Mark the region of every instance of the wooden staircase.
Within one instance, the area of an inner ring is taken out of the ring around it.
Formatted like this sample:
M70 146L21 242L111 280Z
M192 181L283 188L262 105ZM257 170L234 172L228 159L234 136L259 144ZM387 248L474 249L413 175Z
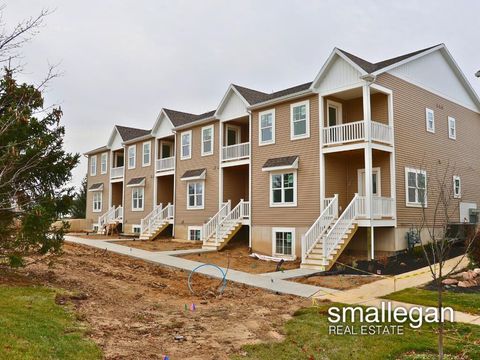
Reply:
M141 221L141 231L139 239L142 240L153 240L165 230L169 225L173 223L174 217L174 205L169 203L164 208L161 204L158 206L149 214Z
M202 249L208 249L221 250L235 235L241 228L244 224L245 220L249 220L249 202L247 202L242 199L232 210L227 213L226 212L230 207L230 200L222 206L218 213L203 226L203 232L204 236ZM213 223L216 226L212 226Z
M355 234L358 228L358 217L362 199L356 194L343 213L338 218L338 195L331 199L325 209L317 220L302 238L302 259L301 268L315 269L321 271L328 271L333 265L344 250Z

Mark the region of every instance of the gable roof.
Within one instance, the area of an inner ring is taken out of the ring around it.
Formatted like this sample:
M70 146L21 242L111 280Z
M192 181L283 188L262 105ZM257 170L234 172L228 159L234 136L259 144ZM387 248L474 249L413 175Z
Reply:
M436 45L432 46L419 50L409 53L388 59L376 63L372 63L357 56L347 52L341 49L337 49L341 52L356 64L369 74L373 73L402 61L413 57L427 51L442 45L441 43Z
M313 82L308 82L278 91L270 93L266 93L255 90L237 85L233 85L238 91L245 99L250 105L254 105L265 102L274 100L285 96L294 94L303 91L308 90Z
M124 142L127 141L140 137L147 135L152 131L143 129L128 127L117 125L115 125L116 128L121 137Z
M196 114L189 113L168 109L163 109L174 126L174 127L178 127L182 126L198 121L208 119L213 117L215 113L215 110L196 115Z

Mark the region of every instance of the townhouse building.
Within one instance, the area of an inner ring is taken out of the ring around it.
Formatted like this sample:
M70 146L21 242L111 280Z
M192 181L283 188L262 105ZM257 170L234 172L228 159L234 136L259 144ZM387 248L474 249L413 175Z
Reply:
M477 179L480 172L480 142L480 101L446 47L442 44L376 63L369 62L345 51L335 48L313 81L276 92L269 93L231 84L216 109L202 114L192 114L163 108L150 131L116 126L106 146L86 153L89 159L87 218L98 227L110 221L122 222L124 232L139 232L143 238L152 238L169 228L176 239L203 240L203 247L219 250L235 236L246 237L252 251L278 257L302 259L302 267L328 269L345 249L363 251L372 259L380 253L391 254L407 248L406 234L426 213L431 218L439 190L437 178L443 169L452 169L447 182L451 194L452 222L474 221L480 199L480 189Z

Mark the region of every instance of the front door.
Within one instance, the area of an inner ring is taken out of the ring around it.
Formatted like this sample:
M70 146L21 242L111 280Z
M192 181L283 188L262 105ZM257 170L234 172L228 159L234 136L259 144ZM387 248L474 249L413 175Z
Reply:
M342 123L342 105L343 104L329 100L327 102L327 114L328 126L333 126L338 125Z
M227 146L232 145L239 144L240 142L240 138L241 132L240 134L241 129L239 126L231 125L227 125L226 128L226 140Z
M380 175L380 168L373 168L372 171L372 184L373 196L381 196ZM366 194L365 173L365 169L362 169L358 170L358 194L361 196L365 196Z
M168 158L173 156L172 151L172 144L167 142L162 142L161 149L161 158Z

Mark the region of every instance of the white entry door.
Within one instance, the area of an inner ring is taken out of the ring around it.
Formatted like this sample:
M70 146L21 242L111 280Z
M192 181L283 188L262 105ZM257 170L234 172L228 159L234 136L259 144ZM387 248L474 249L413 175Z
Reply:
M381 184L380 186L381 181L380 172L380 168L373 168L372 171L372 184L373 196L381 196ZM359 169L358 172L358 194L361 196L365 196L366 194L365 173L365 169Z

